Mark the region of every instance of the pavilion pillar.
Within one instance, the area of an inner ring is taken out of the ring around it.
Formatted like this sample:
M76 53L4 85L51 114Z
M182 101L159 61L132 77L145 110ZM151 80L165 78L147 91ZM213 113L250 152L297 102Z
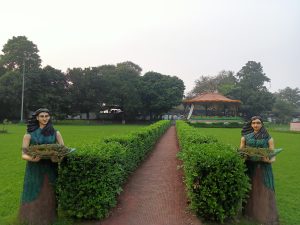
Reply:
M190 118L193 112L194 106L194 104L191 104L191 106L187 119L191 119Z

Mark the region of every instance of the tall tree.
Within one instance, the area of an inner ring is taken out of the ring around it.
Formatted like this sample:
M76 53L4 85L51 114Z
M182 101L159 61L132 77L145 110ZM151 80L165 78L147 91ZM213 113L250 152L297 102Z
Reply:
M237 79L233 71L229 71L223 70L217 75L216 79L217 85L217 91L222 94L227 96L230 95L230 94L232 90L236 85L237 83Z
M264 84L271 81L263 72L263 68L260 63L253 61L248 61L237 74L238 81L236 86L231 92L231 96L242 101L241 110L245 117L250 117L256 115L260 115L265 113L271 110L275 100L273 95L268 90Z
M222 94L227 95L236 84L237 79L235 78L234 73L233 71L227 71L223 70L216 76L202 76L197 80L195 82L195 86L192 91L187 95L191 97L202 93L209 92L218 92Z
M293 88L287 87L285 89L279 90L277 94L278 96L281 100L289 102L293 104L294 106L299 107L300 107L300 92L299 88L291 89Z
M100 107L104 101L103 96L104 92L103 90L105 85L103 81L103 77L97 68L87 68L83 69L79 68L74 68L67 71L68 82L71 84L69 90L71 95L73 112L87 113L87 118L89 118L89 113L93 111L99 111Z
M0 119L1 121L6 118L9 119L20 119L21 101L21 92L22 82L20 73L17 71L9 71L0 77L0 106L1 104L0 111Z
M1 63L0 64L0 77L5 74L7 70L6 69L2 64L1 66ZM0 55L0 61L1 62L3 60L1 58L4 57Z
M174 107L179 105L182 101L185 87L183 81L175 76L173 77L154 72L148 72L142 77L141 90L141 95L143 107L144 114L149 114L151 117L160 115L167 112Z
M289 123L294 116L299 116L300 114L300 90L297 88L293 89L289 87L285 87L287 88L280 90L276 93L274 94L276 98L276 100L272 110L272 112L275 117L276 122L281 123Z
M270 80L265 74L263 71L263 68L261 64L254 61L248 61L237 74L239 85L241 87L246 89L259 90L257 91L266 89L265 84L265 82L270 82Z
M68 93L68 85L66 76L61 71L54 68L50 66L47 66L35 72L31 72L27 74L25 102L26 106L29 111L33 111L41 107L45 107L50 109L52 113L58 116L63 112L67 112L69 108L70 101Z
M272 110L272 114L274 115L276 124L277 123L289 123L295 113L296 108L295 107L292 103L281 99L277 96Z
M16 36L18 37L13 36L13 38L8 40L8 41L4 46L2 50L3 54L0 58L0 65L9 70L19 70L23 69L23 65L25 64L25 70L26 72L38 69L41 65L41 60L39 55L38 54L39 51L37 47L33 42L28 40L27 37L23 36Z
M114 73L108 74L105 77L106 84L109 89L106 95L106 103L112 105L117 105L122 109L123 113L123 120L137 114L141 108L141 101L139 93L140 77L141 68L137 65L131 62L121 63L117 64L116 68Z

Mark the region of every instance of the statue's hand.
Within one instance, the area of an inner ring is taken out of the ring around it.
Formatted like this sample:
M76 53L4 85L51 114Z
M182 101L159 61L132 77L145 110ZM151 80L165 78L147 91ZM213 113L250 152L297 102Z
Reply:
M270 159L267 157L262 157L262 161L268 163L273 163L275 161L275 157L273 157Z
M30 157L32 158L28 161L36 162L40 161L40 157L38 156L34 156L36 157Z

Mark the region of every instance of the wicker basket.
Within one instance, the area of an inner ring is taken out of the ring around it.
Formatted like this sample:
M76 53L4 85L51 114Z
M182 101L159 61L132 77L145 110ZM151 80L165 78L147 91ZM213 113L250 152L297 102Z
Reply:
M51 159L52 162L61 162L64 157L65 156L70 153L76 150L73 148L69 148L65 146L58 144L43 144L41 145L33 145L29 146L27 153L29 155L33 157L39 157L42 159Z
M269 158L270 159L280 153L280 152L284 149L280 148L277 149L271 150L267 148L258 148L246 147L242 149L240 149L238 150L239 154L244 158L248 160L255 161L262 161L262 158L265 157Z

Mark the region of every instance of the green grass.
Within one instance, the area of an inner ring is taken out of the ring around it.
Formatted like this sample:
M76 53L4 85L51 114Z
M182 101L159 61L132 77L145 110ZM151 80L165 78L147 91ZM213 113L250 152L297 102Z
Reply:
M23 183L25 167L26 162L21 159L21 150L22 140L26 129L25 125L9 125L6 127L9 133L1 133L0 136L0 224L3 225L10 224L17 216L20 199ZM109 125L87 126L59 125L54 127L61 132L66 146L75 147L88 142L96 142L101 140L102 138L113 135L125 134L144 127L144 125Z
M275 182L275 186L277 205L280 217L281 225L295 225L300 224L300 185L300 144L299 146L300 133L295 133L283 131L276 129L269 129L270 134L274 139L276 149L277 148L282 148L285 150L276 157L276 161L273 165L273 170ZM216 128L201 128L205 134L211 134L217 136L222 142L230 144L234 146L239 147L241 135L240 134L241 129L233 128L224 129ZM243 224L249 224L246 222L242 223Z
M299 143L300 133L283 132L281 131L270 129L270 134L274 137L276 147L281 147L285 150L278 155L276 161L273 165L277 203L280 215L281 225L295 225L300 224L300 214L299 210L300 206L300 154ZM25 166L25 161L21 159L21 148L22 138L25 132L25 125L7 125L8 133L0 134L0 224L4 225L8 224L16 218L17 212L19 206L20 196L22 189ZM124 134L140 128L143 125L114 125L84 126L60 125L54 127L62 133L66 146L75 147L84 143L92 141L99 141L103 138L112 135ZM238 147L240 140L240 129L232 128L225 129L217 128L201 128L205 134L213 134L219 138L224 142ZM67 219L62 219L56 225L74 224ZM244 220L239 223L231 223L229 224L248 225L254 224Z

